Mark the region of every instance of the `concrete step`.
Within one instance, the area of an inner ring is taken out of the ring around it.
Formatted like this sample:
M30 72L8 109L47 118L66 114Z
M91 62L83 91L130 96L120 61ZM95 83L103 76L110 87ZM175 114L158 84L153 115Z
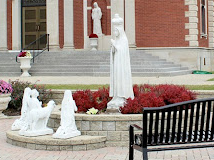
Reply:
M108 68L109 70L110 66L109 64L99 65L101 64L93 65L78 65L80 64L72 65L43 65L33 64L32 67L32 69L37 69L50 68L52 69L61 67L59 68ZM168 64L162 64L158 65L154 64L153 66L152 64L152 68L162 68L177 67L181 67L180 65ZM151 65L131 65L131 68L135 68L139 69L146 68L151 68ZM3 66L4 67L7 65ZM14 68L16 67L15 65ZM19 64L18 66L20 66ZM1 65L0 67L1 69Z
M32 71L31 75L34 76L92 76L97 77L95 76L102 77L109 77L110 75L110 73L104 72L72 72L39 72L33 73ZM179 71L162 72L132 72L132 76L135 77L151 77L156 76L160 77L171 76L181 75L190 74L193 72L190 70L177 70Z
M110 72L110 67L108 68L101 68L103 67L97 68L64 68L60 67L58 68L43 68L37 69L31 68L29 72L31 73L48 72L85 72L83 73L90 72L108 72L106 73ZM188 68L182 67L184 68L178 67L169 67L171 68L167 67L169 68L131 68L132 72L164 72L173 71L184 70Z
M32 67L29 72L30 72L32 76L68 76L109 76L110 68L110 51L105 52L99 51L95 52L85 51L71 51L69 52L43 52L42 54L35 58L35 63L30 62ZM172 62L168 62L164 59L161 59L156 56L152 56L151 54L148 54L143 51L138 51L130 50L130 54L132 73L133 76L166 76L186 74L191 73L186 67L181 67L180 65L176 65ZM0 67L0 76L20 76L21 72L20 67L20 63L16 63L16 57L19 53L9 53L1 52Z

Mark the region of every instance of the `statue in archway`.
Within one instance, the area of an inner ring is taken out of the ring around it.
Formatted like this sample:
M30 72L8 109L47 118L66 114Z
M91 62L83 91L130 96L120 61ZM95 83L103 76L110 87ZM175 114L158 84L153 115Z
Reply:
M97 3L96 1L93 5L94 5L94 9L93 7L92 12L93 27L93 33L98 35L102 35L102 31L101 24L102 13L100 8Z

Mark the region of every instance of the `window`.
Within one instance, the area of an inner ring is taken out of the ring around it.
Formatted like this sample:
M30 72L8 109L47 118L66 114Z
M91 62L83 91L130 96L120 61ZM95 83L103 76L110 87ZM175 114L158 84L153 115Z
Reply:
M201 5L200 9L201 17L201 37L207 37L207 15L206 4L206 0L201 0Z

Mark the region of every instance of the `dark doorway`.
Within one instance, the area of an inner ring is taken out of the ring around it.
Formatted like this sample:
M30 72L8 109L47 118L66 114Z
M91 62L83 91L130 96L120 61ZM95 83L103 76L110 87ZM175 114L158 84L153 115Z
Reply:
M45 2L43 1L40 3L35 4L35 2L31 2L24 0L22 2L22 48L24 48L39 38L43 35L46 34L46 9ZM46 45L47 40L45 35L45 37L40 40L29 47L26 49L43 49Z

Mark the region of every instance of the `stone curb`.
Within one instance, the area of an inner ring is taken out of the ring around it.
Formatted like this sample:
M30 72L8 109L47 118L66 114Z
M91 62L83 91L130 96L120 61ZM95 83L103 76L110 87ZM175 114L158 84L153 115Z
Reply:
M22 148L27 148L37 150L58 150L56 151L65 150L78 151L91 150L106 147L106 137L102 136L92 136L84 135L68 139L54 139L53 140L52 135L48 135L36 137L28 137L20 136L18 133L18 131L9 131L6 133L7 139L7 143L17 146L24 147Z

